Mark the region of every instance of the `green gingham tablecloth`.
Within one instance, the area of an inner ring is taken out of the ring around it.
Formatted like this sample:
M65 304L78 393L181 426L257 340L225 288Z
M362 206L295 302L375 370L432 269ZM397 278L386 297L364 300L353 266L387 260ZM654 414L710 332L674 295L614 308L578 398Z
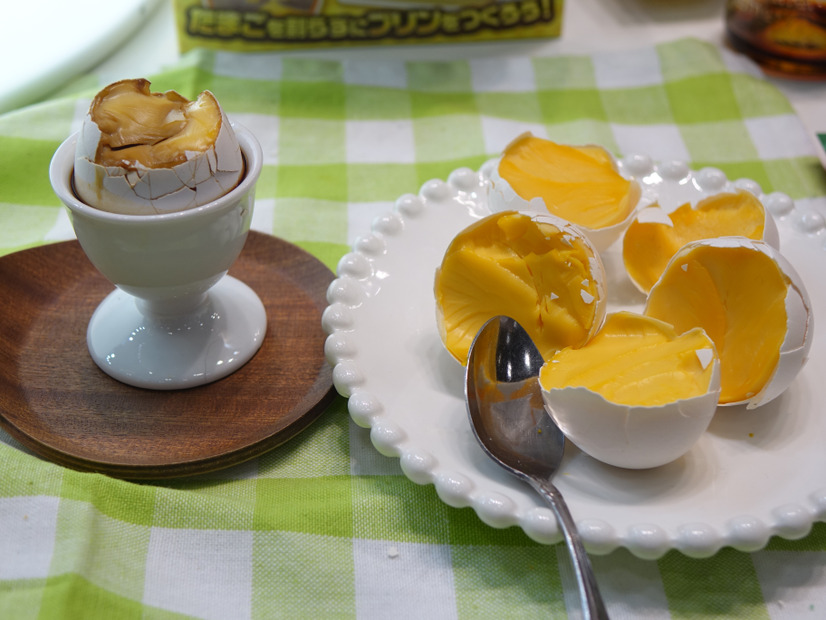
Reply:
M576 588L564 545L540 546L515 528L497 530L484 525L470 508L452 509L439 500L432 486L418 486L403 476L397 460L382 456L370 445L369 432L350 421L344 399L340 397L314 425L292 441L255 460L214 474L162 483L134 483L66 469L37 458L0 430L0 618L448 618L578 617ZM814 145L786 100L749 62L708 44L690 39L629 51L572 56L482 58L437 62L403 62L381 57L347 61L195 52L152 80L154 90L176 89L191 98L204 89L213 90L232 118L254 130L262 144L266 163L258 186L254 228L279 235L309 250L332 268L375 217L391 208L397 197L464 165L476 169L521 131L530 130L563 142L603 144L615 153L646 153L656 160L685 160L693 167L716 166L733 178L747 177L826 214L826 175L818 162ZM772 539L766 549L749 554L725 549L708 559L691 559L673 550L654 562L638 559L625 550L592 558L609 608L615 618L814 618L826 616L826 526L816 523L808 537L795 541ZM100 83L90 74L69 93L0 117L0 253L72 237L71 227L48 182L48 162L57 147L78 125Z

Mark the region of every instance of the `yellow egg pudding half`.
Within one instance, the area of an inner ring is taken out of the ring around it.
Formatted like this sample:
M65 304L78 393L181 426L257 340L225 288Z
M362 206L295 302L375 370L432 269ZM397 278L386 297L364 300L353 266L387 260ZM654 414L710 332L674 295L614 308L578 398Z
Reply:
M628 468L651 468L671 462L687 452L707 428L716 411L720 388L720 366L713 342L702 329L695 328L680 334L668 323L638 314L623 311L609 314L599 332L582 347L562 349L547 360L540 373L540 385L548 413L571 441L589 455L608 464Z
M673 325L679 333L698 327L702 328L714 342L721 361L721 404L747 404L750 409L767 403L779 395L789 386L804 364L811 344L813 318L810 301L803 282L790 263L775 249L765 242L739 237L724 237L687 243L675 254L648 295L644 313Z
M779 245L777 229L773 219L759 199L753 194L744 190L714 194L701 200L695 206L687 202L669 213L656 204L638 211L624 234L622 246L622 257L627 272L632 281L642 292L647 293L659 278L672 256L689 241L726 236L739 236L766 241L775 247Z
M492 210L510 209L548 212L579 226L601 252L620 237L629 222L639 202L641 191L638 183L619 174L614 157L601 146L573 146L561 144L526 133L518 137L506 147L491 175L488 200Z
M515 319L527 330L545 359L563 347L582 345L597 331L605 316L604 269L596 249L576 227L552 215L504 211L491 214L462 230L451 242L436 273L434 287L438 328L443 343L452 356L464 365L473 339L486 321L497 315L506 315Z

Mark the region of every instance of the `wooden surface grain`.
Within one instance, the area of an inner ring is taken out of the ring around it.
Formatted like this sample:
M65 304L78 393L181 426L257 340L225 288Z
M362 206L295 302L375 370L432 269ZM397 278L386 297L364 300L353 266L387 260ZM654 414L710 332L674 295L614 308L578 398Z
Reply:
M264 302L269 324L263 345L251 361L230 376L208 385L177 391L152 391L124 385L102 372L91 359L86 348L86 326L95 307L114 287L91 265L77 242L71 241L30 249L0 258L0 424L12 436L38 455L74 469L100 472L121 478L156 479L198 474L240 463L283 443L307 427L335 399L331 370L325 359L321 314L326 306L326 290L334 276L321 262L296 246L272 236L251 232L243 251L230 273L253 288Z

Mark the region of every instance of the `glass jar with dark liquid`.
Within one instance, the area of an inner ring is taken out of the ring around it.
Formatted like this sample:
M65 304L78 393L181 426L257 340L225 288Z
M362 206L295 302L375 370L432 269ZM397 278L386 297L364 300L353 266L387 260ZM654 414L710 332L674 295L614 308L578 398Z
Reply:
M726 11L726 29L730 42L734 48L750 56L771 73L813 78L826 79L826 0L727 0Z

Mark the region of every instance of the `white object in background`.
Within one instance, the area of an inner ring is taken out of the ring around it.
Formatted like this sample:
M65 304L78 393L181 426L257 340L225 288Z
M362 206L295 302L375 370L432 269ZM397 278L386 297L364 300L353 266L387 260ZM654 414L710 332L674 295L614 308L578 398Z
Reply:
M114 51L141 26L159 4L161 0L74 0L70 2L53 0L44 2L17 2L5 3L3 10L4 33L0 40L0 55L4 60L0 65L0 113L28 104L44 96L93 67Z

